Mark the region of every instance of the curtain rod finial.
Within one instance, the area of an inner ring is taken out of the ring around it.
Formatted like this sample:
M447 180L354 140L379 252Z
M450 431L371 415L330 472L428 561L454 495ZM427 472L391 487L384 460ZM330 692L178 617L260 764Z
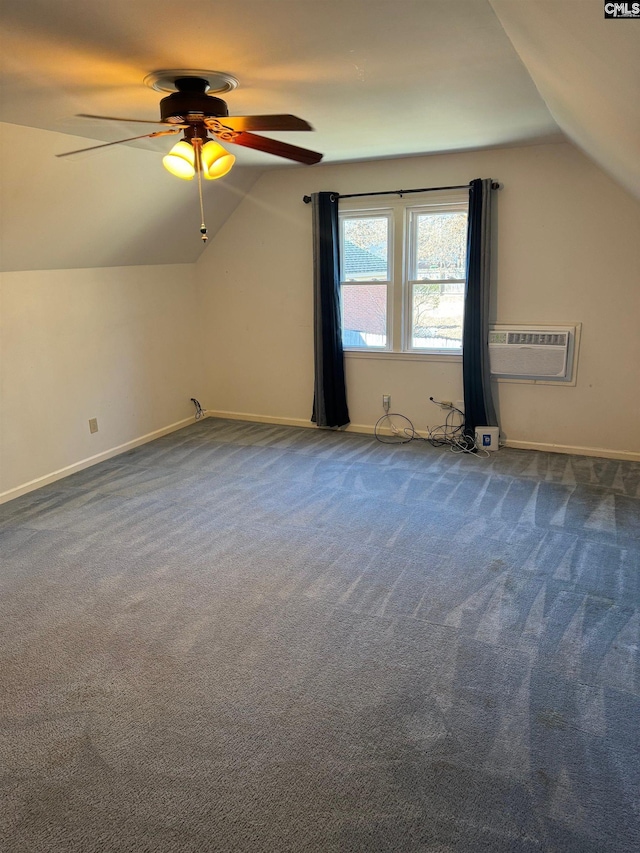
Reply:
M311 203L312 200L311 196L307 195L306 195L304 196L303 197L303 201L306 205L307 204Z

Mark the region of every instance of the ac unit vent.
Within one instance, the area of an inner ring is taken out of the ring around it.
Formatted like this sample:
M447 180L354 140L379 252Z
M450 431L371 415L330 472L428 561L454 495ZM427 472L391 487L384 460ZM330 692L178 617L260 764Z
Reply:
M491 374L498 377L560 381L567 381L571 379L573 355L573 343L575 335L575 327L566 327L562 329L525 329L509 328L492 330L489 334L489 353Z
M526 332L508 332L508 344L523 344L539 346L556 346L567 347L567 333L533 332Z

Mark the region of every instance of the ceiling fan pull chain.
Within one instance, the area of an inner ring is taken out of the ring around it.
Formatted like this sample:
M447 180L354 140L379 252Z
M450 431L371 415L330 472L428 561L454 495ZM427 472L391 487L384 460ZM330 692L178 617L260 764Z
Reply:
M195 137L192 141L195 153L195 162L197 178L199 197L201 219L200 234L203 242L207 242L208 238L206 225L205 221L203 199L202 186L202 168L201 145L201 141L199 138Z

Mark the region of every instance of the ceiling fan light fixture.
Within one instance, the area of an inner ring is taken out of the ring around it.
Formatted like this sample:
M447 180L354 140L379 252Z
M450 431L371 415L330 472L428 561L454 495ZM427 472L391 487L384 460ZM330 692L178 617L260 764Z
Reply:
M226 151L219 143L214 140L210 140L202 146L201 155L202 169L205 179L210 180L214 180L223 177L230 171L236 160L235 156Z
M254 131L310 131L314 128L306 121L290 114L230 116L226 102L210 94L229 92L237 86L238 81L227 73L177 69L153 72L145 78L145 83L155 90L169 93L160 101L160 121L154 120L80 114L86 118L161 125L164 129L55 155L61 157L138 140L176 134L182 131L184 135L162 159L163 165L169 173L183 180L197 179L201 219L200 233L204 243L208 239L204 213L203 180L214 180L227 176L237 159L210 136L218 137L228 142L307 165L318 163L322 158L322 154L256 134Z
M175 144L168 154L163 157L163 165L169 172L175 176L185 180L191 180L195 174L195 152L193 146L184 139Z

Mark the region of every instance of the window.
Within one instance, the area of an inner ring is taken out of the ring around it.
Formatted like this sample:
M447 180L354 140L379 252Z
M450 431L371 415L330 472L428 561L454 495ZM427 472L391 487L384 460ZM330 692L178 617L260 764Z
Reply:
M369 347L386 349L390 338L388 328L392 257L392 215L388 211L379 213L367 213L342 217L341 238L342 302L343 314L343 347Z
M417 204L408 204L406 199L376 208L341 209L341 245L343 346L348 350L380 352L457 354L461 353L465 281L468 195L466 191L443 199Z

